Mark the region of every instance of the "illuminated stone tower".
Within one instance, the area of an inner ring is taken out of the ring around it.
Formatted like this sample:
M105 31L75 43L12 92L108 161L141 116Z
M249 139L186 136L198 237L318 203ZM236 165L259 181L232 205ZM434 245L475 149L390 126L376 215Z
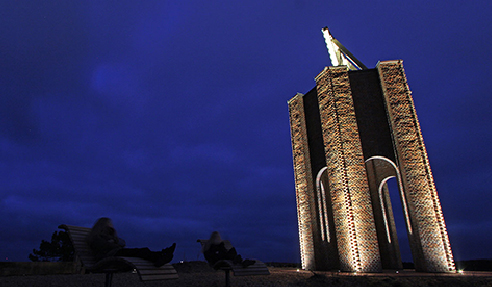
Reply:
M386 181L394 176L397 180L408 236L416 270L424 272L455 272L454 262L438 195L434 183L411 93L407 83L401 60L379 62L375 69L368 69L323 28L333 67L326 67L316 78L316 87L304 95L299 93L288 102L289 107L297 203L301 259L303 269L322 270L339 269L344 271L367 272L378 272L384 269L402 269L402 265L391 203Z

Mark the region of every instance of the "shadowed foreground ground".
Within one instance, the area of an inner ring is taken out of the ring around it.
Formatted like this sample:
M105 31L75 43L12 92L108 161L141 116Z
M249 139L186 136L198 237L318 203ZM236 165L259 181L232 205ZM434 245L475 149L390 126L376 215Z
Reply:
M271 275L263 276L231 277L231 286L235 287L250 286L329 286L379 286L383 287L390 286L444 286L448 287L457 286L467 287L472 286L492 286L492 272L477 272L461 274L436 275L430 274L418 274L414 272L408 272L360 275L355 276L348 274L342 274L326 272L318 272L300 271L290 268L271 268ZM208 268L192 268L188 266L177 267L179 279L175 280L148 282L144 283L140 281L137 274L127 273L114 274L113 287L127 287L134 286L149 287L158 286L162 287L171 286L225 286L224 273L220 271L216 272ZM91 274L83 275L75 274L73 275L33 275L0 277L0 287L78 287L95 286L100 287L104 286L105 274Z

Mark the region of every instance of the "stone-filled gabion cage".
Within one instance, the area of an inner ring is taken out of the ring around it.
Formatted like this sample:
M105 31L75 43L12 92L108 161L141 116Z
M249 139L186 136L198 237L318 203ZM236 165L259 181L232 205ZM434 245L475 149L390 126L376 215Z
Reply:
M304 95L298 94L288 101L290 117L302 268L314 270L339 270L357 272L379 272L383 269L402 269L402 265L391 204L386 181L394 176L397 180L407 231L416 271L427 272L455 272L455 266L437 191L435 187L412 96L408 84L401 60L379 62L376 68L350 71L346 66L326 67L316 78L316 87Z

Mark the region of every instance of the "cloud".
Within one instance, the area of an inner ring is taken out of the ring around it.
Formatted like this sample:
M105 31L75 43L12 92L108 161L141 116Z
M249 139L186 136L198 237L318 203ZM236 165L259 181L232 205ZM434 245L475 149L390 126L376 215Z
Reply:
M0 171L2 182L0 190L1 217L5 219L0 228L0 242L12 260L27 260L27 255L63 223L90 226L101 216L112 217L121 236L134 246L149 246L156 249L178 242L177 259L196 260L199 256L198 238L207 238L212 230L219 230L237 246L242 255L268 261L298 261L298 237L287 100L299 92L307 92L315 86L314 78L329 62L320 28L327 25L344 44L370 68L380 60L403 59L414 98L454 249L465 256L479 256L468 231L481 238L489 238L484 204L488 202L490 138L487 132L490 119L489 83L483 80L491 61L487 54L487 10L480 1L464 6L447 2L443 10L436 5L342 3L308 4L255 1L239 4L228 3L147 1L138 5L126 0L116 3L89 1L82 5L56 1L5 3L0 20L2 55L0 59ZM367 11L377 11L389 17L367 20ZM467 231L459 227L468 223L484 224ZM353 11L351 19L335 11ZM425 43L416 50L415 43Z

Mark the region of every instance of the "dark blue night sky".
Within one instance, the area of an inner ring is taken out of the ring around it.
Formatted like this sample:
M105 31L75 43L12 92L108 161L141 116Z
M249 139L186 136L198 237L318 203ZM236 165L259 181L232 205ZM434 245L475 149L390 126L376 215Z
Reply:
M147 246L158 250L176 242L175 261L202 259L197 238L207 238L214 229L234 243L242 255L266 261L299 262L296 208L287 101L298 92L305 93L315 86L314 77L330 64L321 29L324 25L365 65L373 69L379 60L402 59L414 98L437 189L439 193L453 251L457 260L491 258L492 217L491 213L492 157L492 82L490 78L492 35L492 2L488 1L254 1L147 1L2 1L0 19L0 261L28 261L28 255L61 224L90 226L101 216L110 217L129 247ZM405 261L411 260L408 249L403 248Z

